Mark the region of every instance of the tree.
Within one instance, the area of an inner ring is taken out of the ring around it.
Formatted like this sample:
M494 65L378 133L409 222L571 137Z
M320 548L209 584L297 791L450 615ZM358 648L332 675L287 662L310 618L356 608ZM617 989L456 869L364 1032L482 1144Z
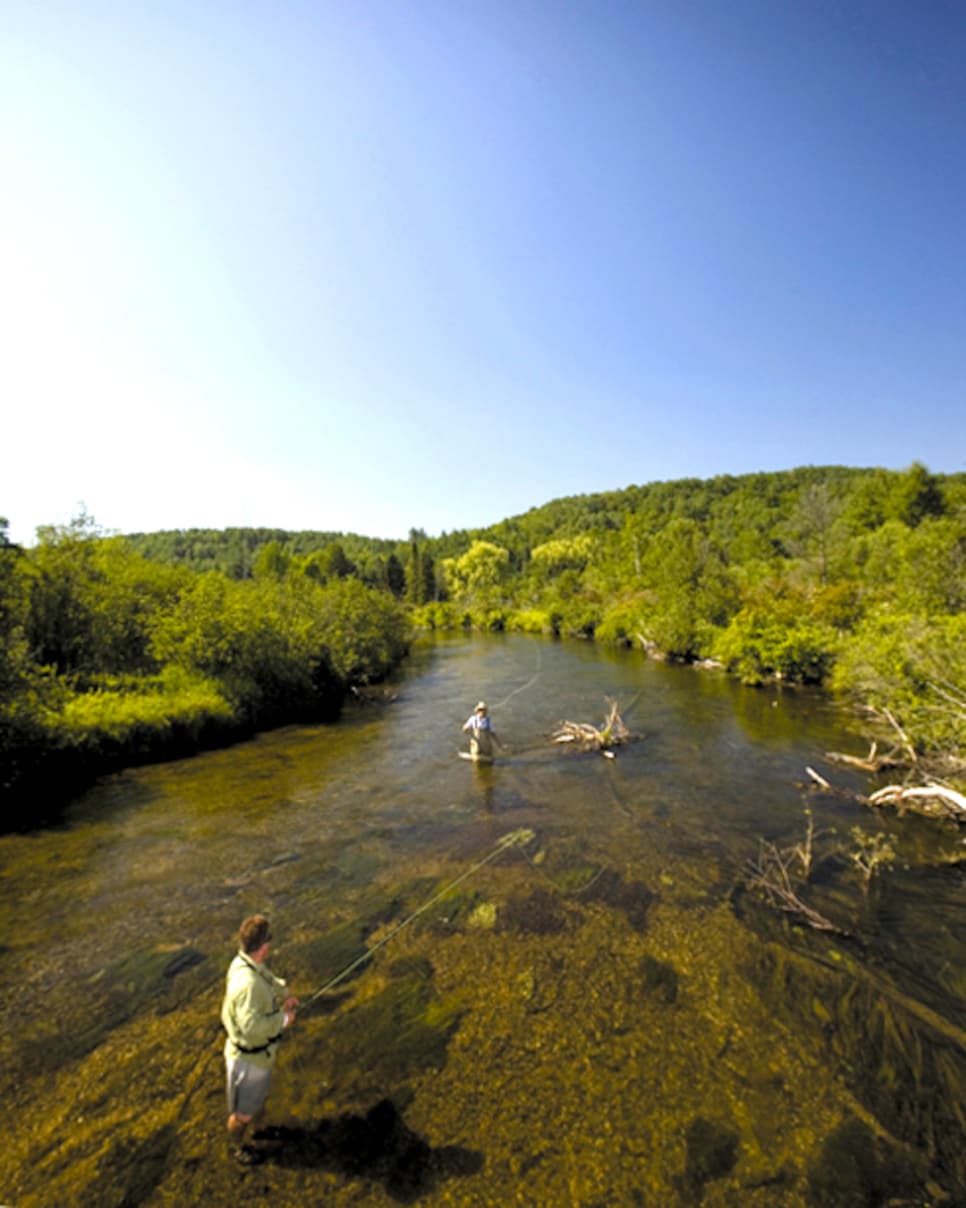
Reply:
M22 550L8 540L8 521L0 517L0 711L10 707L25 685L30 664L28 646L25 631L29 598L29 583L27 563Z
M938 516L943 513L944 503L937 479L920 462L914 462L907 471L903 473L895 483L890 501L893 515L904 523L914 528L928 516Z
M421 566L421 555L419 542L415 536L416 530L410 530L410 553L408 571L406 576L407 584L407 593L409 602L414 605L418 605L424 602L422 595L423 584Z
M421 558L420 572L421 580L421 603L427 603L438 599L439 595L436 577L434 560L428 551L424 551Z
M292 556L279 541L273 540L260 547L254 561L252 569L255 578L267 578L279 581L284 580L288 574L292 564Z
M326 580L346 578L356 573L355 565L347 556L343 547L340 542L333 542L322 551L320 558L320 566Z
M828 580L829 561L833 528L841 509L827 482L809 483L803 490L787 527L791 550L815 565L819 580L824 585Z
M407 582L406 574L402 564L395 554L391 553L386 561L385 570L386 585L394 597L401 599L406 594Z
M531 566L547 578L552 578L566 570L584 571L593 554L594 542L592 537L585 533L572 538L555 539L535 547L531 552Z
M475 539L467 552L458 558L446 560L447 581L454 589L454 594L464 597L480 598L492 596L505 578L509 565L509 554L507 550L490 542Z
M183 568L152 563L131 550L124 538L103 536L88 516L83 515L67 527L38 529L40 542L30 555L31 570L30 607L26 630L33 660L63 675L135 674L156 669L150 650L150 631L154 614L170 606L191 573Z

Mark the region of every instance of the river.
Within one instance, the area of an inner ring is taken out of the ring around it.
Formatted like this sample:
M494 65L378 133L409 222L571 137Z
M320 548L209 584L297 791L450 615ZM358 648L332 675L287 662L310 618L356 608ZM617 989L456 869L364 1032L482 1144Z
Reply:
M6 1111L0 1202L10 1205L393 1205L796 1205L963 1202L965 937L962 838L950 824L900 817L809 788L809 764L843 790L868 791L869 779L826 763L824 752L864 750L848 719L818 694L783 687L746 688L718 673L660 664L629 651L519 636L461 636L420 642L398 677L331 725L282 728L222 751L111 775L69 804L57 825L0 836L0 938L5 966L0 1086ZM269 1106L269 1157L253 1170L236 1167L226 1153L218 1006L242 917L269 913L275 935L270 963L309 1004L283 1043ZM742 883L764 840L785 849L804 842L809 818L816 832L810 877L800 893L844 933L814 931L768 905ZM561 719L601 723L613 698L634 736L610 759L549 741ZM492 767L464 762L461 725L482 696L504 747ZM863 887L853 827L892 845L895 858ZM322 987L358 961L331 991Z

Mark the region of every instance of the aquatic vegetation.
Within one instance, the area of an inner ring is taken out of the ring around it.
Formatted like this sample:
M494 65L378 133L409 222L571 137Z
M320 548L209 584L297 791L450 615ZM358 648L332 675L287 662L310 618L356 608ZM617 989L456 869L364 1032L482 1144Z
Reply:
M686 1146L686 1158L685 1169L678 1184L683 1194L687 1196L690 1202L698 1204L703 1200L705 1186L708 1182L723 1178L733 1170L737 1159L738 1135L735 1131L718 1123L698 1116L689 1125L685 1134Z
M486 930L495 927L497 919L497 908L492 902L480 901L467 918L467 927Z
M498 919L499 929L505 931L510 930L532 935L546 935L557 934L568 928L570 918L558 896L542 886L529 892L513 895L499 911Z
M344 970L366 950L366 941L376 924L366 920L354 919L322 931L308 939L289 945L292 958L315 981L322 982ZM361 972L360 968L346 977L358 977Z
M677 1000L679 984L679 975L670 963L658 959L650 954L646 954L641 963L641 979L645 993L668 1005L674 1004Z
M394 978L376 995L346 1009L331 1020L326 1029L326 1044L332 1047L331 1069L334 1080L350 1081L359 1094L367 1088L380 1088L392 1094L404 1089L410 1079L428 1070L438 1069L445 1063L448 1044L459 1022L461 1006L458 1000L443 1000L434 995L432 980L419 973L407 972Z
M849 831L856 846L847 855L860 874L864 891L867 893L872 879L880 868L889 866L896 860L896 850L889 838L881 833L870 834L858 827L854 827Z
M897 1162L887 1146L860 1120L850 1117L823 1141L820 1154L808 1173L809 1201L817 1208L835 1208L839 1205L883 1204L901 1195L914 1195L919 1181L901 1162Z
M966 1122L966 1034L947 1019L907 996L886 980L844 956L837 962L827 962L771 944L760 954L757 981L764 999L806 1035L812 1034L816 1047L830 1047L839 1058L850 1090L854 1096L853 1111L886 1147L893 1176L915 1181L927 1171L949 1189L966 1186L966 1158L960 1142Z
M655 899L655 893L642 881L625 881L619 873L612 869L604 869L587 887L580 896L582 902L597 902L622 912L633 929L638 932L643 932L647 926L649 911Z

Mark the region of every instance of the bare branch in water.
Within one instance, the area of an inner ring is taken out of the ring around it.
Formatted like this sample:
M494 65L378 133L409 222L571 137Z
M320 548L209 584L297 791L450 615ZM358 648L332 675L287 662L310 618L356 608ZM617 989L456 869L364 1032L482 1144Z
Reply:
M602 727L597 727L589 723L562 721L552 736L552 741L556 743L566 743L575 742L584 747L605 751L610 748L630 740L631 736L618 710L617 702L606 698L609 709L608 715Z
M833 923L802 899L792 880L792 863L796 858L811 866L811 834L806 839L808 858L804 861L802 853L795 849L784 851L771 842L760 840L758 857L747 865L746 883L751 887L761 890L770 904L796 917L816 930L844 935L849 934Z

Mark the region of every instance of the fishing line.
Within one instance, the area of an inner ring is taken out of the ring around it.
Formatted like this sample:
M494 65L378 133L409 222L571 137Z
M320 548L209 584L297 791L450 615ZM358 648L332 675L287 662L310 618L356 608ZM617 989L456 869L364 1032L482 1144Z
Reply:
M537 668L533 676L521 686L515 689L506 697L502 700L496 703L493 708L498 709L504 706L515 696L530 687L540 676L542 669L542 648L539 644L537 647Z
M420 915L443 898L454 888L505 851L513 847L521 847L535 838L533 830L522 828L509 833L500 839L492 851L439 891L404 919L385 936L348 965L306 999L299 1008L300 1014L314 1001L341 982L353 971L371 958L382 947Z
M608 869L607 864L600 864L588 880L577 889L566 890L545 870L541 867L529 856L527 852L521 849L520 853L527 862L531 870L546 880L562 897L572 898L584 893L594 885Z

